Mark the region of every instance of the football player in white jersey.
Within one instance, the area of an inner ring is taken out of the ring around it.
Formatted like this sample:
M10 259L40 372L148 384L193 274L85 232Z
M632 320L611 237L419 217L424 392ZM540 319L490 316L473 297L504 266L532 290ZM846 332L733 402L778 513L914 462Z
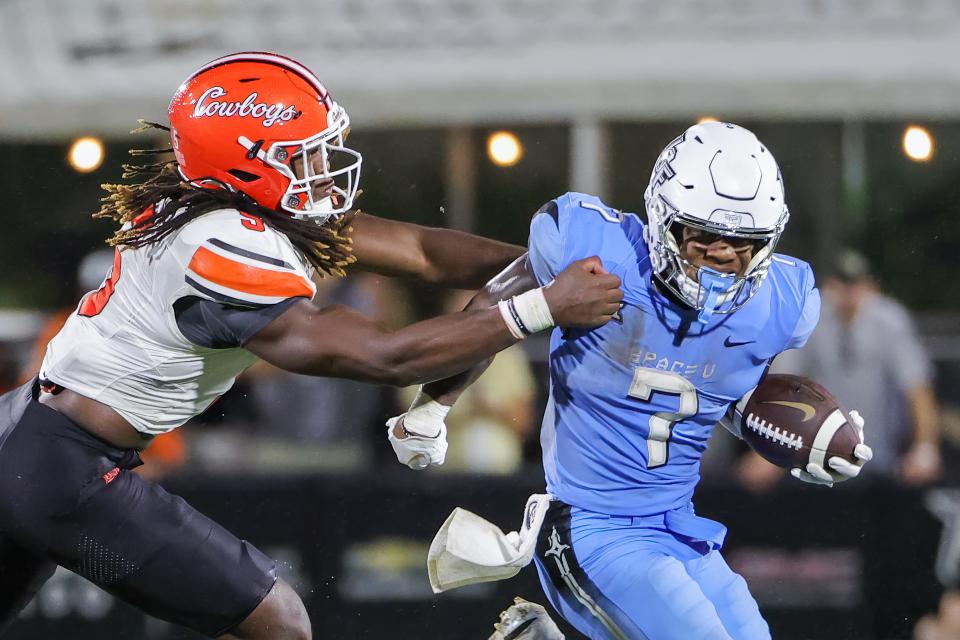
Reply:
M464 288L477 288L523 253L521 248L449 230L430 229L354 213L362 156L345 145L350 121L312 72L293 60L264 52L225 56L200 68L179 87L168 110L174 160L127 169L133 184L109 186L100 215L119 221L113 268L99 289L86 295L61 332L50 342L37 381L0 398L0 632L60 563L136 607L212 637L274 640L312 637L304 606L290 587L277 579L274 562L182 501L128 470L140 464L138 453L157 435L178 427L213 403L257 357L293 372L406 385L455 375L517 341L525 334L555 325L589 327L605 323L618 309L619 279L606 273L596 258L579 261L546 287L511 298L507 287L500 305L427 320L395 331L344 307L317 307L312 274L339 275L349 266ZM430 437L411 427L393 440L411 463L419 455L436 461Z

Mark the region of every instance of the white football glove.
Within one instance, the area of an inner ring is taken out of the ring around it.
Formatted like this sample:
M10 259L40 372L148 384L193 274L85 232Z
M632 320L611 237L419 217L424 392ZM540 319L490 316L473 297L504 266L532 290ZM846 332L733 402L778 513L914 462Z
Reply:
M399 461L414 470L422 470L431 465L440 465L444 463L448 444L446 438L447 430L445 424L441 422L439 432L432 436L422 435L405 426L401 428L409 435L403 438L398 438L394 433L394 428L400 420L404 418L406 414L390 418L386 423L388 438Z
M446 439L447 431L444 419L451 408L438 403L421 394L408 411L402 415L391 418L386 422L388 438L399 461L414 470L422 470L431 465L443 465L448 445ZM401 429L404 433L405 437L396 437L395 426L402 421Z
M806 469L796 468L791 469L791 475L801 481L831 487L834 483L848 480L858 476L863 466L872 459L873 455L872 449L864 443L864 420L857 411L850 411L849 416L858 433L860 441L854 449L854 456L858 459L858 463L852 463L845 459L834 455L826 461L829 469L815 463L806 464Z

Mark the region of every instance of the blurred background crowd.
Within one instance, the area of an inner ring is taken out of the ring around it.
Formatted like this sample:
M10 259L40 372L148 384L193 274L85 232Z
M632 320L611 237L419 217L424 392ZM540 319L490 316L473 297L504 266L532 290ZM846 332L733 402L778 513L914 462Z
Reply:
M719 429L703 465L703 492L732 530L733 559L769 612L776 637L960 639L960 595L953 591L960 568L960 466L960 261L960 66L960 6L949 0L646 1L612 0L560 5L542 0L291 0L284 3L214 0L3 0L0 8L0 185L4 198L0 283L0 390L36 375L44 347L85 292L98 287L112 260L104 242L111 223L93 220L101 183L117 181L129 147L155 147L164 141L127 135L139 117L164 122L166 103L180 81L198 64L233 50L267 49L291 55L314 69L354 120L350 144L364 155L359 206L376 215L468 230L523 245L530 216L544 202L570 189L595 193L617 208L643 214L643 190L658 150L694 121L725 119L751 128L779 159L792 215L779 250L813 263L825 301L821 323L806 348L778 358L773 370L811 376L864 415L875 458L856 487L839 487L829 496L802 488ZM388 478L383 494L400 501L401 488L463 482L462 492L432 495L441 514L471 498L482 509L519 512L525 494L518 488L506 504L491 487L539 488L539 425L547 392L546 336L535 336L503 353L449 415L450 451L444 467L409 480L384 438L383 420L405 409L414 391L290 374L256 364L204 415L153 445L144 471L185 494L215 486L224 493L309 476L350 493ZM318 282L320 301L352 306L393 326L463 307L470 292L448 291L360 273ZM390 576L389 558L404 554L381 540L374 559L347 547L333 566L301 566L316 582L342 580L337 598L366 602L342 577L357 564ZM797 501L825 524L802 541L783 534L782 508L802 491L824 502ZM811 588L849 580L852 592L831 602L783 589L798 572L812 571ZM790 635L805 614L831 621L838 611L856 612L845 631ZM812 548L853 572L838 577L803 554ZM370 612L340 637L377 637ZM413 524L408 539L428 539L439 520ZM405 611L386 596L372 599L396 618ZM176 637L171 630L147 625L144 637ZM741 518L722 500L757 506ZM495 608L497 591L475 596ZM58 619L43 608L29 615Z

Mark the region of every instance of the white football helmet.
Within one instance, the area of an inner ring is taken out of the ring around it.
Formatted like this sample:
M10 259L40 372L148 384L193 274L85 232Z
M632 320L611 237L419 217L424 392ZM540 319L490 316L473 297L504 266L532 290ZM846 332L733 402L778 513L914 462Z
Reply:
M700 311L699 320L705 322L713 313L729 313L741 307L756 293L767 273L775 248L789 217L779 168L772 155L749 130L727 123L712 122L695 125L667 145L655 164L645 195L648 224L644 231L654 272L663 285L692 307ZM691 265L679 255L682 225L720 235L757 241L755 252L743 275L725 274L706 267L699 268L695 279L688 276L684 268Z

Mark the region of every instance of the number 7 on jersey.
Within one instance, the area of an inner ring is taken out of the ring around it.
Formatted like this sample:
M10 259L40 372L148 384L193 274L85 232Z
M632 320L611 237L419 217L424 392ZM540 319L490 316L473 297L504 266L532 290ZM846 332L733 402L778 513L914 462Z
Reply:
M643 367L635 369L628 396L650 403L653 392L658 392L679 395L680 405L677 412L657 412L649 418L649 434L647 440L647 468L655 468L666 464L668 455L668 446L674 423L698 413L698 399L696 386L685 378L673 373Z

